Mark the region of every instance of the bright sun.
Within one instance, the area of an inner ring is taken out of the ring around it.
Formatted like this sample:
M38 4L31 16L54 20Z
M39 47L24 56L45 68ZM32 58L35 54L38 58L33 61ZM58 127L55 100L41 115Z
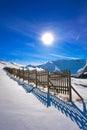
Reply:
M41 39L45 45L52 45L54 40L54 36L50 33L44 33L41 38Z

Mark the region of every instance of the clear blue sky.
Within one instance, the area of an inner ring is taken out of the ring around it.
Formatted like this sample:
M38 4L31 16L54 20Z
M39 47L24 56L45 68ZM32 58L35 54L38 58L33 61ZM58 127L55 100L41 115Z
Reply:
M24 64L33 63L41 63L52 60L65 59L71 59L76 58L87 59L87 0L0 0L0 59L3 59L8 61L12 61ZM51 32L54 34L55 38L54 44L51 46L47 46L43 44L41 40L40 41L41 35L45 32Z

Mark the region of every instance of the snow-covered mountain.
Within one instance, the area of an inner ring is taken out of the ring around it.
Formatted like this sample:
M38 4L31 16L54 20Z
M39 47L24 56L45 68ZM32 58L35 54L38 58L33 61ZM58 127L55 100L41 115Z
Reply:
M23 68L31 70L37 69L35 70L39 71L43 70L43 69L36 66L30 65L28 65L25 67L21 65L14 62L9 62L2 60L0 60L0 67L2 68L6 67L15 68Z
M59 67L57 67L59 66L55 64L53 60L52 62L48 62L44 64L37 66L41 68L42 68L51 72L56 71L60 71Z
M9 62L2 60L0 60L0 67L1 65L3 69L5 67L18 68L23 66L14 62Z
M44 69L50 71L51 72L65 70L70 70L72 75L75 75L77 77L81 77L79 76L84 77L83 75L85 75L87 78L87 64L86 60L81 59L77 59L75 60L60 60L48 62L45 63L37 66L32 65L28 65L24 68L35 69L40 70ZM13 62L9 62L2 60L0 60L0 63L4 69L4 67L9 67L16 68L23 67L23 66Z
M32 65L27 65L26 68L36 68L36 66Z
M79 69L78 72L79 73L83 73L87 72L87 61L86 64L84 67Z
M78 71L77 77L83 78L87 78L87 61L86 64L82 69L81 67Z
M52 62L47 62L41 65L36 66L32 65L27 65L26 68L32 68L30 67L35 68L40 68L41 70L41 68L45 70L47 70L51 72L56 71L60 71L60 69Z
M54 71L59 70L57 71L62 70L70 70L71 72L71 74L77 74L78 70L82 68L86 65L86 60L81 59L78 59L74 60L60 60L49 62L46 63L38 66L39 67L50 71Z
M36 69L38 71L42 71L43 69L39 67L32 65L28 65L24 68L27 69L32 70Z

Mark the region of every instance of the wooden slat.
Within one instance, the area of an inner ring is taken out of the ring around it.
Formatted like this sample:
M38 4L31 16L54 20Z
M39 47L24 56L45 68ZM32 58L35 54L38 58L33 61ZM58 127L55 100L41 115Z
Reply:
M48 89L48 93L51 91L53 91L57 93L68 94L69 94L70 97L69 98L71 101L71 90L70 85L71 87L70 75L69 71L59 72L50 73L50 72L43 70L45 71L37 71L36 69L32 70L26 69L25 71L24 68L20 69L10 69L12 68L8 69L8 71L12 74L16 75L18 77L23 79L24 80L22 81L27 80L29 84L31 82L35 83L36 87L40 85L47 88Z

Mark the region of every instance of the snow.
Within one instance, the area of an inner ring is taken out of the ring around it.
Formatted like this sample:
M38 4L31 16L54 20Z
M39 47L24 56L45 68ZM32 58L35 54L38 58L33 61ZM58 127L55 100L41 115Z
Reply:
M73 104L75 103L64 102L64 101L59 99L54 96L50 95L51 97L51 106L47 107L47 101L45 101L46 97L46 95L45 93L41 93L38 89L34 88L31 86L26 85L14 78L7 75L6 76L6 72L2 69L4 65L2 64L0 64L0 130L58 130L69 130L67 129L74 130L78 130L80 129L87 130L87 110L85 111L80 110L80 108L78 107L82 106L82 103L77 102L77 105ZM76 85L78 90L79 84L78 86L75 84L77 81L78 85L80 82L82 83L85 83L85 86L87 82L86 80L82 80L81 82L80 78L78 82L77 79L72 78L72 84L75 85L76 88ZM83 95L86 101L87 99L86 95L87 93L87 87L83 87L81 91L85 92L83 94Z
M78 74L82 74L84 72L84 68L85 67L81 68L77 71Z
M27 69L32 70L42 71L44 69L40 68L36 67L37 68L30 67Z
M60 70L55 64L55 72L57 71L61 71Z
M4 68L5 67L18 68L22 66L22 65L12 62L8 62L1 60L0 61L0 66L2 66Z
M81 68L76 72L82 74L87 66L87 62L86 65L82 68Z
M44 70L44 69L36 67L31 65L27 65L24 69L35 70L40 71Z
M72 81L71 79L73 87L77 90L87 103L87 79L84 79L72 78Z
M43 64L36 66L44 69L45 69L51 72L54 72L55 70L55 65L58 69L59 70L70 70L71 72L71 74L75 75L73 74L77 74L77 71L82 68L86 65L86 60L80 59L75 59L73 60L59 60L47 62Z

